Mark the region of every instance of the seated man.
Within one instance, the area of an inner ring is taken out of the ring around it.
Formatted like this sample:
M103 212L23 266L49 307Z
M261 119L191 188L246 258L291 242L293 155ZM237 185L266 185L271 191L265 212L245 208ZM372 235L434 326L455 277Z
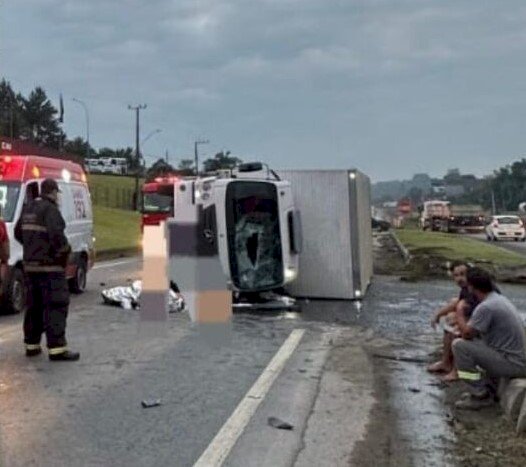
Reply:
M495 403L496 395L496 380L502 378L526 377L526 335L523 321L512 303L504 296L496 292L491 276L485 269L473 268L467 271L467 282L469 291L476 297L479 303L468 322L460 309L457 313L457 321L462 337L453 340L453 352L458 371L459 378L468 384L471 391L455 404L456 408L476 410Z
M457 310L461 309L468 319L477 304L475 297L468 292L466 277L468 266L465 262L457 261L451 265L450 270L454 281L460 289L459 297L455 298L444 307L436 312L432 319L432 325L436 326L439 322L441 318L445 318L443 345L443 355L441 360L429 366L427 371L434 372L444 372L448 373L443 377L444 381L450 382L458 379L457 371L454 365L452 349L452 343L455 337L459 337L460 333L456 325L456 320Z

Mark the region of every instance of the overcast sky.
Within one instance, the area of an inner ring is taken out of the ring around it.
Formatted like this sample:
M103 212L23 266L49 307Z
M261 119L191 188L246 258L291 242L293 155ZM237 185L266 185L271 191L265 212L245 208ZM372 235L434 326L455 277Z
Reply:
M144 153L163 155L167 148L173 161L193 155L193 139L205 136L211 143L201 150L209 156L224 148L246 160L263 160L278 168L358 168L370 175L374 181L408 177L419 171L442 176L448 168L455 167L481 175L526 154L526 6L524 1L459 0L0 0L0 74L10 80L15 89L27 94L35 85L42 85L56 105L61 91L65 102L65 130L70 137L86 134L83 109L70 98L84 99L89 108L91 128L90 141L96 148L134 145L134 117L127 104L147 103L148 108L142 112L142 138L157 128L162 129L143 146Z

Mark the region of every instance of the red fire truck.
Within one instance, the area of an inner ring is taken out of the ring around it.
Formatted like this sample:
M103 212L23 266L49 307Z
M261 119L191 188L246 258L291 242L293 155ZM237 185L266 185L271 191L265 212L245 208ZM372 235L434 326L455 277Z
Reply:
M142 188L142 201L141 232L143 229L144 225L159 225L160 222L174 215L174 184L180 178L174 175L168 175L163 177L159 177L145 183Z

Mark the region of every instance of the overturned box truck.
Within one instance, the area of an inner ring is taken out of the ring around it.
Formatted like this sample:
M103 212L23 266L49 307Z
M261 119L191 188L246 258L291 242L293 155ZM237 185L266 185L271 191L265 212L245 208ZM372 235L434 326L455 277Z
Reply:
M261 172L257 164L244 164L239 170L227 175L174 181L174 217L167 222L168 229L181 219L188 208L199 204L197 215L198 232L215 245L226 280L235 295L254 297L269 291L285 292L298 298L341 299L363 299L372 278L372 239L370 197L370 182L367 176L356 170L290 170ZM178 270L176 262L170 268L171 280L177 283Z
M363 299L371 280L373 271L372 256L372 237L370 191L370 179L358 170L351 170L282 170L277 172L280 177L290 183L295 204L301 215L303 246L299 261L298 276L296 280L287 286L287 291L297 298L304 297L324 299Z

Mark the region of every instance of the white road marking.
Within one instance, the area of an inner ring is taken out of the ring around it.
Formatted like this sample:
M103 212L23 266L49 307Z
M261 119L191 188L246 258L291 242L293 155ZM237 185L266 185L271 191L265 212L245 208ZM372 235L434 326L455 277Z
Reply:
M138 262L140 258L133 258L133 259L117 261L109 262L102 262L96 265L92 268L92 270L103 269L122 265L126 264L130 264L134 262Z
M195 464L194 467L204 467L221 466L259 406L269 391L273 383L283 369L286 363L295 350L306 330L295 329L291 333L240 403Z

